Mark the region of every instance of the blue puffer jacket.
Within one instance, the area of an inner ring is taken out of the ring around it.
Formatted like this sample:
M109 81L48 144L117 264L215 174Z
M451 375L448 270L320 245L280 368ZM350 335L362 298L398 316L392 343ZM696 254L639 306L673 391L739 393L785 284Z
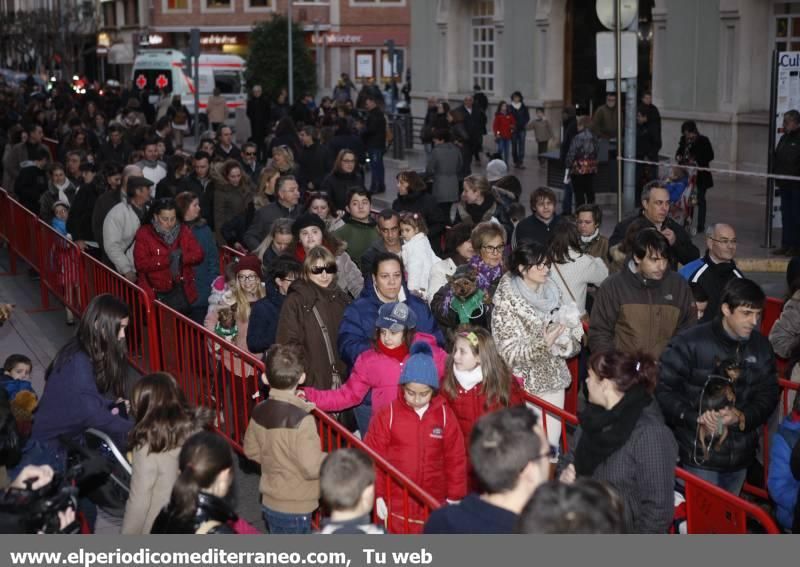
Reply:
M251 311L247 332L247 347L253 353L263 353L275 343L281 308L285 300L285 296L280 293L273 281L266 281L267 295L253 304Z
M219 255L213 232L205 221L193 224L191 228L193 234L200 245L204 252L204 256L203 261L194 266L195 285L198 291L198 297L193 306L208 306L208 298L211 292L211 285L215 278L219 276Z
M794 476L791 470L790 463L793 447L787 441L786 436L796 444L800 441L800 421L792 421L791 416L785 419L777 432L773 435L770 448L770 463L768 479L768 489L770 496L777 506L776 517L782 528L792 529L795 508L800 490L800 480Z
M366 277L364 289L358 298L347 307L339 328L338 341L338 348L341 359L351 368L360 354L371 348L371 341L374 336L375 323L382 303L374 290L372 277ZM411 294L404 285L403 289L406 299L405 303L415 312L417 319L416 330L433 335L440 346L445 345L443 336L428 306L425 301Z

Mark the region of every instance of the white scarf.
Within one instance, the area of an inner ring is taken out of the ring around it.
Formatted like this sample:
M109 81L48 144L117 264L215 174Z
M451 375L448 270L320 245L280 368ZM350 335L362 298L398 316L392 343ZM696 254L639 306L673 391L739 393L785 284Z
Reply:
M481 365L479 364L473 370L464 371L458 370L454 365L453 369L454 375L461 388L469 392L472 388L481 383L483 378Z
M512 107L517 110L519 110L520 109L522 105L521 102L512 102Z
M598 236L599 232L599 227L589 236L581 236L581 240L582 242L587 244L592 242Z
M62 185L54 185L58 191L59 195L58 200L69 204L69 200L65 192L65 190L70 187L70 182L67 178Z

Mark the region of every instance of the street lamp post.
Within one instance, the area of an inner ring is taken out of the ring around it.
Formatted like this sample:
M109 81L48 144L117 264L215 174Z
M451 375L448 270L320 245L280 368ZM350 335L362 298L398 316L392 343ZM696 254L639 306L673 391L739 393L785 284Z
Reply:
M288 11L287 15L288 29L288 96L289 100L288 101L290 105L294 103L293 74L293 40L292 36L293 12L293 0L288 0Z

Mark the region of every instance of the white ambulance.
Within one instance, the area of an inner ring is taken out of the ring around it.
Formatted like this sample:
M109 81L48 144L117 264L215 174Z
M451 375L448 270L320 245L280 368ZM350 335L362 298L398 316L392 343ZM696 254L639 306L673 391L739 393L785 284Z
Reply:
M133 89L140 90L149 89L157 101L157 92L162 89L181 96L182 102L193 115L194 111L194 91L195 87L193 78L186 75L184 68L184 54L177 49L140 50L134 61L132 76ZM214 88L219 88L226 101L229 112L229 118L233 119L237 108L246 106L247 95L244 75L245 67L245 59L235 55L211 54L201 54L199 61L199 97L201 120L205 126L207 122L205 115L208 97L213 93Z

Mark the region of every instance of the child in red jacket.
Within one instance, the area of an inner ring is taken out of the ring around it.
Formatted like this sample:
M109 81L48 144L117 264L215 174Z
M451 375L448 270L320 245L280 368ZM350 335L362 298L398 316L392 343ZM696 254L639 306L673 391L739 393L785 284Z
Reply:
M502 408L525 404L524 393L517 379L513 377L510 370L498 352L492 336L486 329L475 326L463 327L456 335L452 353L448 359L441 391L457 418L464 438L467 451L473 427L481 416ZM477 489L474 477L470 474L470 489Z
M500 154L504 162L508 165L511 145L511 141L515 127L515 118L510 112L509 106L505 101L501 101L498 105L496 113L493 122L493 131L495 136L497 147L497 153Z
M459 501L466 493L466 456L463 437L455 415L438 393L439 380L430 345L419 341L413 345L400 377L400 390L397 400L374 415L365 442L401 472L441 503ZM392 484L388 494L385 475L378 470L376 482L377 509L379 517L385 521L388 531L395 533L421 533L427 514L420 502L411 495L406 506L403 500L403 489L397 484Z

